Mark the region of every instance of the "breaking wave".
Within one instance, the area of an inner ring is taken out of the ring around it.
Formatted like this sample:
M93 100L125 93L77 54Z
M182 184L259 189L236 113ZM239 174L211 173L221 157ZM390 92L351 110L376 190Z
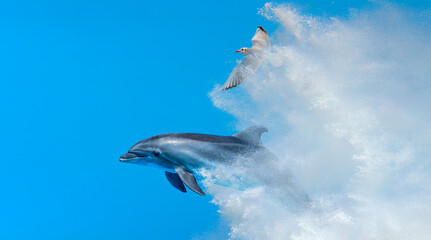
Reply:
M288 5L266 4L259 13L280 25L278 30L271 34L272 46L271 53L256 73L235 89L219 92L219 85L209 94L214 105L236 117L238 130L256 124L264 125L270 130L263 138L264 145L280 159L267 166L258 164L254 168L255 172L232 169L217 169L201 173L208 191L213 197L213 203L219 206L221 215L229 222L229 238L234 239L428 239L431 234L431 48L430 12L418 12L403 10L393 5L381 5L373 9L354 11L346 18L323 18L307 15ZM281 193L292 190L283 176L284 169L292 172L299 186L308 194L309 206L299 209L292 200ZM271 176L272 181L248 186L242 189L228 188L215 184L217 178L228 178L232 185L238 184L246 178L253 178L257 174Z

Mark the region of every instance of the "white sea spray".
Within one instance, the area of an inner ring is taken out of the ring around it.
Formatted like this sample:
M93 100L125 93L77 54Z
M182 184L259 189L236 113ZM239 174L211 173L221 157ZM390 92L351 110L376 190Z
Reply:
M209 94L214 105L236 117L238 130L254 124L264 125L270 130L264 137L264 145L279 158L270 167L256 166L256 173L231 168L210 170L202 173L206 187L213 198L213 203L219 206L221 215L229 221L230 239L428 239L431 234L431 153L431 13L403 9L394 5L384 4L372 9L352 11L348 18L321 18L307 15L288 5L267 4L259 11L265 17L278 23L280 27L275 33L271 33L272 49L267 59L254 75L247 79L235 89L219 92L217 87ZM310 204L307 209L295 210L294 200L279 194L289 183L281 175L290 169L297 183L308 193ZM272 176L272 180L268 182L263 181L240 188L250 179L257 179L255 174ZM230 188L214 184L214 179L229 178L229 183L238 188Z

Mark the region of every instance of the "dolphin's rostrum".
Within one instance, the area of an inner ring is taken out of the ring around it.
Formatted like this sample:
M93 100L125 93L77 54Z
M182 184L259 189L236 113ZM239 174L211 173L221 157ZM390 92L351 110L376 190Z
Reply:
M157 135L146 139L139 142L129 149L128 153L124 154L120 157L120 162L127 162L145 165L151 165L163 168L166 176L171 185L183 192L187 192L184 184L190 189L200 195L204 196L205 194L198 184L194 175L195 171L200 168L209 168L219 164L230 164L236 159L240 158L244 159L257 157L270 154L261 143L261 134L268 131L265 127L259 126L253 126L232 136L221 136L204 134L188 133L174 133Z

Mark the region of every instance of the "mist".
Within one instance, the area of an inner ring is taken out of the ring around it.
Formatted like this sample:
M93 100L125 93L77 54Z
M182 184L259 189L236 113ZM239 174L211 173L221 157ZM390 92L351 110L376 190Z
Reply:
M431 13L427 11L406 10L395 5L385 4L362 10L352 10L348 17L314 17L288 5L266 4L259 13L278 25L278 30L270 34L272 46L267 58L258 70L235 89L220 92L217 85L209 95L214 106L235 116L237 131L256 124L267 126L269 132L263 135L263 143L279 159L274 162L254 166L256 172L228 169L217 169L202 173L205 185L229 226L229 238L234 239L426 239L431 235L431 146L431 69ZM307 194L309 201L306 208L282 194L285 185L290 192L293 186L281 174L290 171L298 187ZM230 177L231 184L244 186L241 182L255 178L257 174L271 176L271 183L262 181L239 188L224 187L214 183L219 176Z

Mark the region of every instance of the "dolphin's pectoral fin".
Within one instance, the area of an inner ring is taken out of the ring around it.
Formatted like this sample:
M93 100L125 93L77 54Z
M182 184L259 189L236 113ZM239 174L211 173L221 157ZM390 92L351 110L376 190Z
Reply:
M165 172L166 178L167 178L171 185L182 192L187 192L182 180L181 179L177 173L173 173L166 171Z
M205 196L205 194L201 188L199 186L195 178L191 173L187 172L184 168L180 167L179 167L174 170L178 173L178 174L184 184L193 191L200 195Z
M252 126L238 133L233 135L233 136L242 140L246 142L254 145L258 145L262 144L261 141L261 136L263 133L268 131L269 130L265 127L261 126Z

